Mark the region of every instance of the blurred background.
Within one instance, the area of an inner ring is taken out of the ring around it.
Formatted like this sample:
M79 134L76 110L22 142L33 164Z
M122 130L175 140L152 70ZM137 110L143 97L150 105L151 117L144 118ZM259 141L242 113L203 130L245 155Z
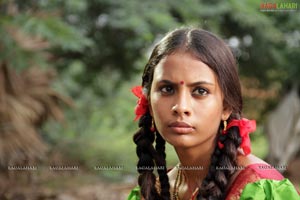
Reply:
M89 199L125 199L129 192L136 184L136 164L137 158L132 137L137 128L137 123L133 122L136 99L130 92L131 87L141 84L141 74L154 44L167 32L179 26L195 26L211 31L225 40L232 49L238 62L244 98L244 117L257 120L258 130L251 135L253 152L270 163L293 181L297 188L300 184L300 92L299 86L300 68L300 21L299 2L294 1L299 7L282 11L262 8L262 3L281 3L285 1L237 0L222 1L184 0L141 1L134 0L0 0L0 199L18 200L53 199L66 200ZM167 146L168 168L178 163L172 147Z

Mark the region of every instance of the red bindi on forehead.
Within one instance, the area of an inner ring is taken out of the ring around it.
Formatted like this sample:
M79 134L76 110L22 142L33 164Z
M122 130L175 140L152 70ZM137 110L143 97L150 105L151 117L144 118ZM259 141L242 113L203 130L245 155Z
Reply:
M184 81L180 81L180 84L183 85L184 83Z

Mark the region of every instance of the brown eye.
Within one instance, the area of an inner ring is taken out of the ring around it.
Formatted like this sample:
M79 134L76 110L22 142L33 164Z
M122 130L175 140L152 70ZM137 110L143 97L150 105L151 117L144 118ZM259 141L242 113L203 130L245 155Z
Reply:
M168 86L162 86L160 89L160 91L164 94L168 94L166 95L170 94L173 94L174 92L174 88L172 86L166 85Z
M198 87L194 89L193 92L194 95L202 96L206 96L208 93L209 92L205 89L200 87Z

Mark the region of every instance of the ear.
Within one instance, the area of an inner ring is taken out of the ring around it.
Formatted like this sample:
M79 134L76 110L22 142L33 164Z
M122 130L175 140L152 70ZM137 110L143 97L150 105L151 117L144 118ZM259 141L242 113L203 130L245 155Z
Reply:
M221 117L223 121L227 120L231 114L232 113L232 109L230 108L228 107L230 106L225 106L223 107L222 116Z

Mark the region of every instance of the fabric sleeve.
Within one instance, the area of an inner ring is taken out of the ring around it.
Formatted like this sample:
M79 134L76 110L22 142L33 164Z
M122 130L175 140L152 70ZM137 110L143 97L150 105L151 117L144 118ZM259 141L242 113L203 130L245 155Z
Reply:
M280 181L276 180L260 179L262 180L260 180L256 182L247 184L242 192L241 197L240 195L240 200L255 200L259 199L270 200L300 200L300 197L297 192L294 186L288 179L284 179Z
M140 188L141 187L137 186L133 189L132 190L127 199L128 200L141 200L140 195Z

